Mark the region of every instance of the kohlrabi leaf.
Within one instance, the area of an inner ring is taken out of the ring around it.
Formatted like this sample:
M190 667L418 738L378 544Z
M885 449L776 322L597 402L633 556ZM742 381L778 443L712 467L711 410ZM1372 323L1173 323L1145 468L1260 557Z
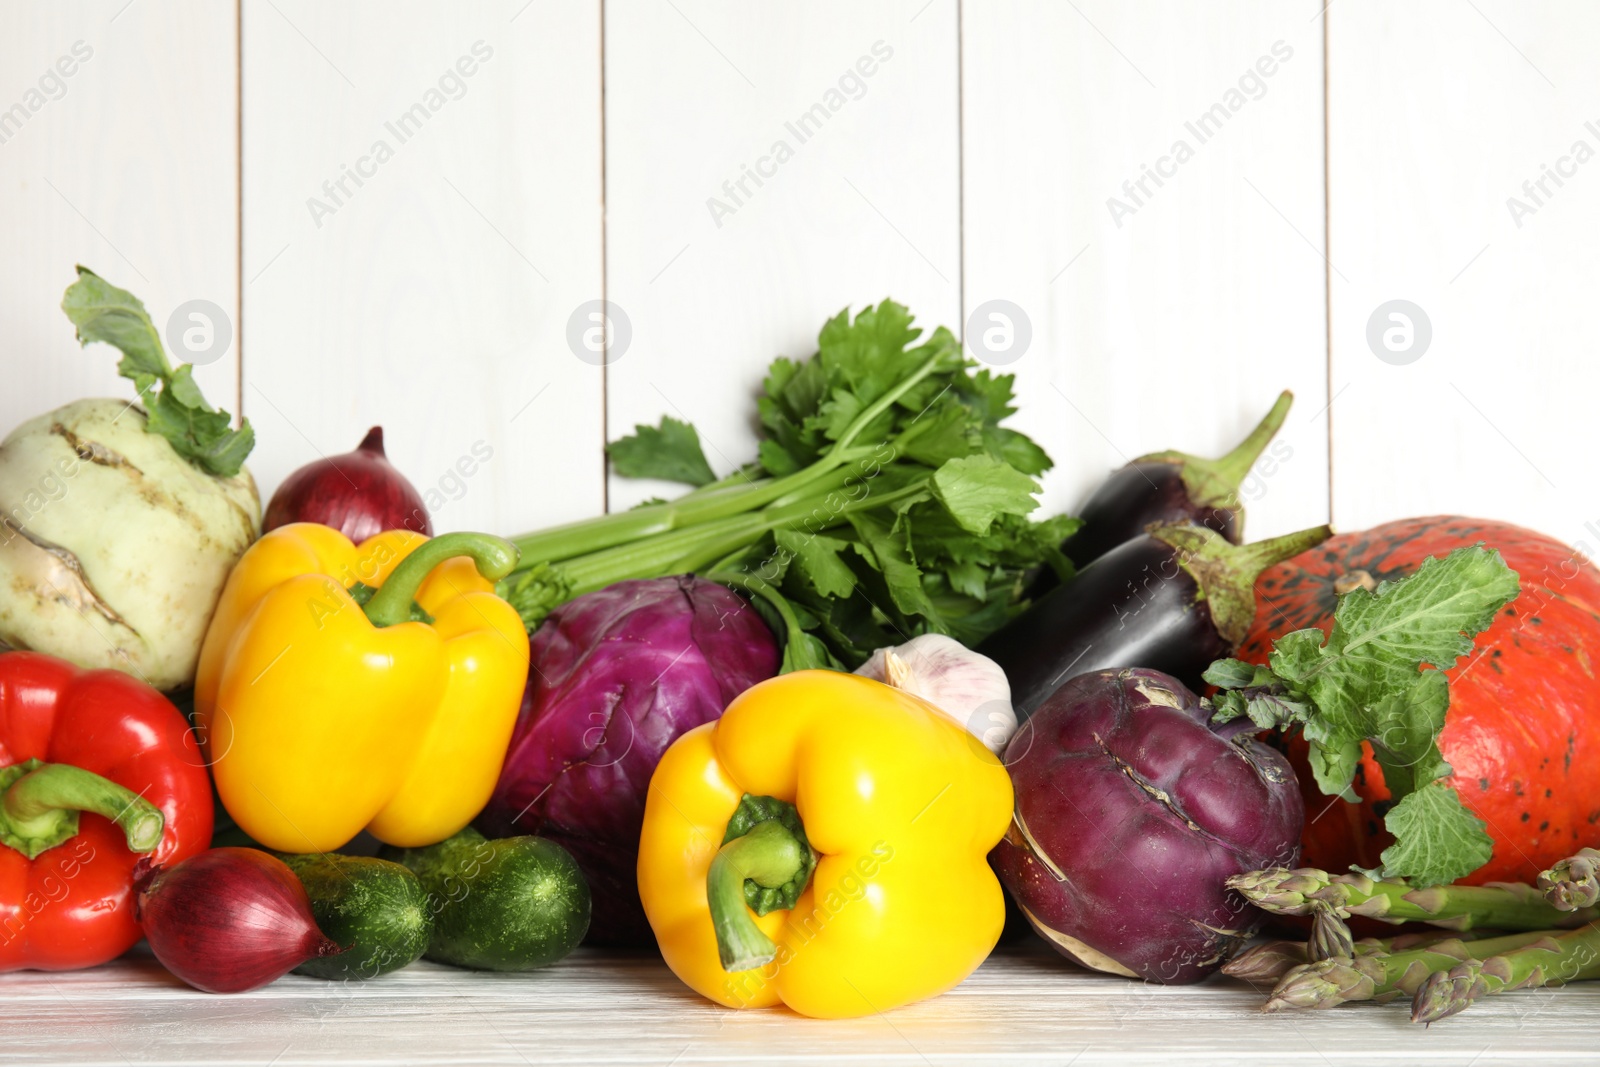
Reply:
M1298 656L1280 665L1278 654L1272 655L1272 669L1287 682L1307 685L1322 705L1355 705L1411 685L1421 663L1446 671L1472 649L1476 634L1489 626L1497 612L1519 594L1519 580L1496 551L1470 546L1424 561L1416 572L1399 581L1382 583L1373 591L1358 587L1343 595L1335 612L1335 627L1314 661Z
M1372 705L1368 738L1384 774L1385 786L1398 798L1451 772L1441 754L1437 742L1444 725L1449 703L1448 678L1441 672L1430 668L1424 671L1404 690L1387 694Z
M1332 630L1324 643L1318 630L1296 631L1278 640L1269 661L1273 671L1291 690L1308 696L1319 710L1305 728L1312 745L1312 765L1323 792L1336 793L1347 787L1364 740L1406 758L1420 758L1442 728L1444 708L1448 706L1447 683L1422 682L1418 673L1425 666L1445 672L1472 649L1474 637L1491 624L1497 612L1518 595L1519 581L1497 552L1471 546L1424 562L1413 574L1370 591L1358 587L1340 597Z
M1203 681L1222 689L1238 689L1254 684L1259 684L1272 678L1270 670L1236 659L1229 658L1214 661L1202 675Z
M1397 840L1381 854L1382 871L1385 878L1406 878L1420 887L1453 882L1484 865L1491 857L1494 846L1483 822L1464 808L1455 789L1437 782L1420 787L1401 800L1385 817L1385 826Z
M664 415L658 427L637 425L634 434L612 442L606 450L617 473L630 478L651 478L681 483L698 487L712 483L717 479L704 456L697 431L688 423Z
M232 429L232 415L209 406L192 377L192 367L185 363L174 370L166 357L160 335L140 299L109 283L83 266L77 268L79 279L65 291L61 307L76 328L77 339L83 346L95 340L113 345L124 353L118 367L120 375L132 381L148 415L146 429L165 438L177 453L207 473L223 478L238 474L255 441L248 419L241 419L238 429Z
M1365 745L1370 745L1395 805L1385 820L1396 841L1383 855L1385 875L1414 879L1420 886L1457 879L1487 862L1492 846L1481 822L1464 809L1456 792L1438 781L1452 771L1437 747L1450 704L1447 671L1472 650L1474 640L1519 593L1519 578L1495 551L1478 546L1459 549L1442 558L1429 558L1411 575L1369 591L1360 587L1342 595L1327 638L1317 629L1295 631L1276 639L1267 670L1231 660L1219 661L1206 673L1207 680L1224 688L1212 699L1219 722L1246 714L1264 729L1302 723L1312 774L1324 794L1347 796Z
M77 338L82 345L96 340L111 344L124 353L118 367L120 375L132 379L145 379L151 385L172 374L158 333L143 304L137 297L108 283L87 268L78 266L79 280L67 289L63 297L62 308L77 329Z

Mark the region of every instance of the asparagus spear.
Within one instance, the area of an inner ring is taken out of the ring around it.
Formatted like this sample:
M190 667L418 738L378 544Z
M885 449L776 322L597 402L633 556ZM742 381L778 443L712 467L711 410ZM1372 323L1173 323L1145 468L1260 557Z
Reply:
M1276 982L1294 967L1313 961L1307 942L1272 940L1253 945L1238 954L1222 968L1224 974L1251 982L1264 981ZM1500 931L1477 930L1458 933L1440 930L1406 933L1390 938L1364 938L1354 942L1352 955L1359 956L1407 951L1454 940L1469 941L1502 936Z
M1278 982L1263 1010L1269 1012L1311 1008L1325 1009L1349 1002L1367 1000L1385 1002L1403 994L1414 994L1433 973L1446 971L1472 960L1474 951L1497 956L1549 938L1547 932L1536 931L1503 935L1477 942L1470 950L1461 938L1452 938L1409 950L1373 953L1314 961L1289 969Z
M1600 978L1600 928L1592 925L1579 930L1547 934L1517 948L1501 950L1483 959L1466 959L1449 969L1430 974L1419 985L1413 998L1412 1022L1430 1023L1460 1012L1482 997L1510 990L1535 988L1575 980ZM1487 951L1488 941L1478 947Z
M1541 873L1538 878L1538 886L1551 904L1565 912L1594 906L1600 899L1600 851L1584 847L1576 855L1558 863L1552 868Z
M1600 917L1600 909L1593 908L1565 911L1552 904L1530 885L1500 882L1484 886L1439 885L1417 890L1402 880L1377 880L1360 873L1335 875L1313 868L1273 868L1230 877L1227 884L1263 910L1282 915L1328 914L1339 919L1360 915L1394 923L1416 920L1459 932L1485 926L1508 930L1544 930L1579 927Z
M1311 932L1308 944L1308 954L1311 961L1354 956L1353 934L1332 905L1322 901L1313 901Z
M1224 974L1250 982L1276 981L1292 968L1309 962L1308 943L1288 940L1271 940L1247 947L1221 967Z

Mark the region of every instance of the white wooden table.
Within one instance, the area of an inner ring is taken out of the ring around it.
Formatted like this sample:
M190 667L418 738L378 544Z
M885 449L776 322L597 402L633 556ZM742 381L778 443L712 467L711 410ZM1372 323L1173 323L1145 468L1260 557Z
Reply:
M0 976L0 1061L111 1066L142 1063L267 1064L640 1064L783 1063L965 1065L1010 1062L1059 1065L1292 1063L1316 1067L1388 1065L1600 1064L1600 984L1500 996L1429 1029L1410 1024L1403 1004L1350 1006L1327 1012L1263 1016L1262 995L1243 984L1219 978L1199 987L1155 987L1076 970L1039 945L1003 949L958 989L938 999L880 1016L838 1023L804 1019L782 1010L728 1011L691 995L654 956L581 951L552 969L524 975L488 975L422 963L372 983L345 986L293 975L255 993L219 997L194 992L172 978L142 950L99 970L57 974L21 973Z

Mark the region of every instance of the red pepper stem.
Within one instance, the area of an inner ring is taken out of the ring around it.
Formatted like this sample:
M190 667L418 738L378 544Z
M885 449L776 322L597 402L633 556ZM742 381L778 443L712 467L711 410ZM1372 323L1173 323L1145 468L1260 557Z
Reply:
M713 859L707 875L708 908L717 940L721 965L728 974L751 970L773 961L778 947L754 923L744 895L744 883L749 878L768 888L780 887L795 877L806 859L805 849L794 835L777 820L760 821L747 833L724 844Z
M492 582L509 574L516 564L519 554L516 546L506 539L483 533L460 532L441 535L425 542L409 554L396 568L362 609L374 626L384 627L407 621L410 617L411 605L422 582L437 565L452 557L465 556L471 558L482 576Z
M116 824L123 832L132 852L150 852L161 843L165 821L159 809L130 790L88 770L65 764L51 764L29 761L35 765L9 784L0 800L0 820L9 844L32 857L77 835L79 812L86 811L101 815Z

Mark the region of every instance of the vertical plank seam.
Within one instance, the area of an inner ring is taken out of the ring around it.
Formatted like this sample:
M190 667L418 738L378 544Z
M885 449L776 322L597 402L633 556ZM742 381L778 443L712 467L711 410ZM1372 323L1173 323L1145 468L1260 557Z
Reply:
M957 336L963 347L966 312L965 297L966 262L965 255L965 188L964 175L965 153L964 130L964 0L956 0L957 91L958 203L957 221L958 225L958 281Z
M600 217L600 254L602 314L607 320L607 330L611 313L609 302L608 247L608 230L607 223L608 207L606 130L606 0L599 0L599 85ZM609 462L606 449L609 438L609 357L601 358L601 468L602 512L609 514Z
M1324 236L1325 366L1326 418L1328 497L1328 523L1332 526L1334 519L1334 442L1332 404L1335 397L1334 391L1332 302L1331 225L1331 116L1329 93L1331 80L1329 35L1328 30L1329 10L1324 8L1321 24L1323 69L1322 111L1324 162Z
M235 0L236 90L235 132L236 138L236 298L235 313L238 320L235 332L236 386L236 410L241 426L244 419L244 316L243 312L244 266L243 157L243 59L242 18L243 0Z

